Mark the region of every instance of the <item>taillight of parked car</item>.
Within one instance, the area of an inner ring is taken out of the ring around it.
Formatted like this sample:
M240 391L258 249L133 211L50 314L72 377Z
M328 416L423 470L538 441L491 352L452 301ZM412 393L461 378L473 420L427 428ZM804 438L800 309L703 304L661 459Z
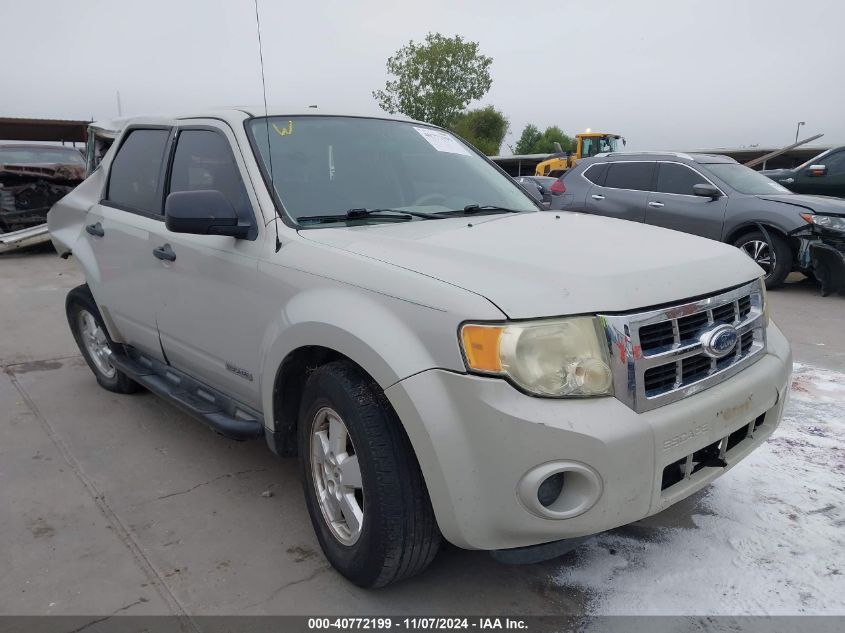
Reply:
M552 193L557 195L565 193L566 189L565 186L561 180L557 180L551 185L550 189Z

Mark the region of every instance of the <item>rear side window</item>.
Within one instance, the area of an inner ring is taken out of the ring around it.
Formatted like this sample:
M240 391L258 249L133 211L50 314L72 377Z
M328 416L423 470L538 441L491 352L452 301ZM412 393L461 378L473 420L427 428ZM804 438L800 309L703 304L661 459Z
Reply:
M161 215L161 187L162 163L170 132L169 130L136 129L131 131L120 147L112 163L109 180L107 200L119 206Z
M248 221L252 220L251 205L228 141L223 135L209 130L183 130L179 134L171 170L169 192L176 192L202 190L216 190L221 192L233 206L241 220Z
M600 185L604 185L604 180L608 165L607 163L599 163L589 166L584 173L584 177L595 184Z
M604 186L612 188L647 191L650 190L653 171L655 162L619 162L609 164Z
M693 187L697 184L707 184L706 180L693 170L683 165L675 163L659 163L658 168L658 176L655 191L663 193L687 195L694 195Z

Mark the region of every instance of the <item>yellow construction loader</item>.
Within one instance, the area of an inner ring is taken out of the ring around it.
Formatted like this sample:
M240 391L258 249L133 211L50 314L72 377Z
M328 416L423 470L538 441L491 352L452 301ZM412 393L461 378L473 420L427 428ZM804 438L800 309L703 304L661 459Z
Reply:
M603 152L614 152L620 150L620 140L623 147L627 140L618 134L588 131L576 134L576 152L563 152L558 144L556 144L556 153L536 166L535 176L543 176L558 177L571 168L582 158L591 157Z

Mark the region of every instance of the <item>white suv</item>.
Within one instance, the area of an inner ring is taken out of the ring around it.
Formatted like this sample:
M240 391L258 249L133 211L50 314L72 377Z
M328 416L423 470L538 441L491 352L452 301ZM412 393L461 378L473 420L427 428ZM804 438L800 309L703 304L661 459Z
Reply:
M697 237L628 222L574 213L545 213L517 184L477 151L446 131L421 123L380 118L231 110L171 119L135 119L124 129L96 172L49 212L49 229L60 255L74 254L88 281L67 295L68 321L84 356L103 388L126 393L145 386L234 440L263 436L279 455L299 455L310 516L325 555L340 572L362 587L380 586L417 573L429 565L443 537L461 548L496 550L500 558L531 560L566 550L581 537L646 517L693 493L729 469L768 437L779 423L788 391L792 360L787 340L769 319L760 268L734 248Z

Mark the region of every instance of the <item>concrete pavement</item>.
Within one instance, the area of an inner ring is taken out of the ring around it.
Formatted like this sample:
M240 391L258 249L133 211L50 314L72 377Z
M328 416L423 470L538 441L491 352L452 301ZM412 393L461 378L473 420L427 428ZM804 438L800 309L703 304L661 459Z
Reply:
M379 591L362 591L334 572L322 556L307 514L295 462L273 456L262 441L237 443L222 438L148 392L123 397L100 389L76 349L65 320L63 304L66 291L82 281L72 259L63 262L50 251L0 257L0 320L3 324L0 358L5 370L0 376L0 552L0 614L342 614L560 614L580 612L582 595L561 593L548 580L559 561L528 567L501 566L484 553L446 547L425 575Z
M423 576L379 591L364 591L348 583L328 566L312 533L294 461L275 458L260 441L237 443L223 439L148 392L124 397L101 390L79 355L66 324L63 305L67 290L83 281L72 259L63 262L50 251L0 256L0 365L0 543L0 614L271 614L579 614L586 596L554 587L549 578L567 559L525 567L499 565L486 554L446 547ZM799 283L769 294L773 315L795 346L796 361L839 369L845 366L845 346L841 338L842 297L820 298L812 285ZM686 522L695 498L628 530L649 531Z

